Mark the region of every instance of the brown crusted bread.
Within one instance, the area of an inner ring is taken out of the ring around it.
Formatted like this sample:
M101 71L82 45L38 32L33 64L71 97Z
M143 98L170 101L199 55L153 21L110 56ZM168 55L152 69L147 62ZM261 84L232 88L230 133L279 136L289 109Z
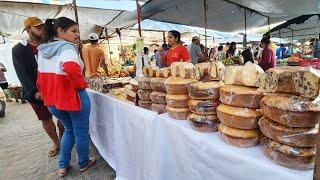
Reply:
M309 67L279 67L270 69L260 76L258 81L259 89L263 92L272 93L279 92L290 93L295 94L300 96L314 99L319 96L320 75L320 71Z
M253 129L258 128L258 123L259 119L262 115L260 111L261 110L253 109L236 107L223 104L219 104L217 108L217 113L219 120L225 124L226 125L234 128L245 129Z
M221 81L219 80L224 80L224 79L226 68L222 62L214 62L208 67L210 68L209 71L209 79L212 80Z
M126 92L127 96L134 97L135 98L137 93L136 92L132 90L132 86L128 85L126 85L125 88L125 94Z
M261 107L264 114L266 116L272 120L284 125L292 127L314 127L320 120L320 115L319 106L314 104L310 101L308 99L296 96L284 94L267 94L261 101Z
M188 108L189 106L189 100L190 100L188 95L187 94L181 95L177 95L167 94L166 97L166 101L168 105L168 106L178 108Z
M162 104L166 104L166 95L168 95L164 92L157 92L155 91L150 94L150 98L153 103Z
M172 63L170 67L171 67L171 72L172 76L176 77L187 78L196 78L196 74L195 67L192 63L188 62L175 62L173 63Z
M158 113L158 114L162 114L166 112L166 105L164 104L159 104L153 103L151 106L152 111L154 111Z
M129 83L131 85L132 89L132 91L137 92L139 89L138 81L137 80L133 78L133 79L130 80Z
M127 100L131 102L135 103L135 97L132 97L127 95Z
M150 101L150 94L153 92L151 90L147 90L139 89L137 93L139 98L139 99L147 101Z
M259 143L259 139L258 137L252 138L242 138L231 136L230 136L226 134L221 133L222 140L227 144L228 144L232 146L243 148L247 148L257 146Z
M216 109L219 103L219 101L215 100L195 100L191 99L189 102L189 105L190 111L196 114L203 115L209 115L216 114Z
M166 91L167 93L176 95L183 94L188 94L188 85L196 81L195 79L183 79L185 78L170 76L165 82Z
M286 126L284 126L271 120L266 117L264 117L259 120L259 126L262 133L267 137L273 140L287 145L301 147L315 147L317 144L317 136L319 127L318 124L314 127L310 128L294 128Z
M171 71L170 67L165 67L167 68L162 68L157 70L156 73L156 77L161 78L167 78L171 76Z
M221 87L219 91L220 93L220 101L225 104L234 106L241 107L256 109L260 108L260 102L263 96L263 93L258 91L258 88L255 88L243 86L230 85L226 85Z
M139 106L140 107L150 110L151 110L151 106L152 102L150 101L139 100L138 102Z
M167 92L166 91L164 83L166 79L167 78L152 78L150 82L150 85L153 91L163 92Z
M150 85L151 78L149 77L142 77L138 78L138 81L139 89L148 90L152 90L151 86Z
M202 132L208 132L206 133L212 132L216 132L218 129L218 119L216 115L205 115L207 116L194 114L189 114L187 118L187 119L190 123L192 128L197 131Z
M143 69L143 75L146 77L155 77L156 75L156 69L151 66L145 66Z
M172 108L174 107L167 106L166 108L169 116L174 119L181 120L186 120L188 116L188 115L190 112L189 113L189 108Z
M258 87L258 79L264 72L262 68L259 65L255 64L247 64L243 66L229 66L226 68L225 77L225 84L234 85L241 85L253 87Z
M212 81L208 82L195 82L188 85L188 90L190 97L190 98L200 100L206 100L215 99L219 99L219 88L224 85L223 82L217 81Z
M261 140L263 147L263 151L267 158L268 158L278 164L291 169L301 170L305 170L312 169L314 166L316 150L316 148L301 148L284 145L280 143L271 140L265 137L261 138Z
M259 129L253 129L247 130L235 128L230 127L222 123L220 123L218 127L219 131L224 134L235 137L244 138L254 138L259 137L260 133Z
M199 80L203 81L207 81L211 80L209 78L210 70L212 65L213 64L209 62L205 62L203 63L199 63L195 65L195 69L196 73L195 77Z

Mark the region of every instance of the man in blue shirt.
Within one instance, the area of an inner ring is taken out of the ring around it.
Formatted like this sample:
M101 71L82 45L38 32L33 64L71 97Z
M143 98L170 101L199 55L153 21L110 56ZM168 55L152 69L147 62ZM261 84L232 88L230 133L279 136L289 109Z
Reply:
M199 59L202 60L206 59L205 58L202 53L201 50L200 46L200 42L199 37L196 36L192 38L192 43L189 48L189 54L191 58L191 63L193 64L197 64L199 61Z

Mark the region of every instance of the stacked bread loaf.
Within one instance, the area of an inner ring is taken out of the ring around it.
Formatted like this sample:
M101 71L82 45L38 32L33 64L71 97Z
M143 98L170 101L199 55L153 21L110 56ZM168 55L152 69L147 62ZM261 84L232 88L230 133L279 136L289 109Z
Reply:
M143 108L151 110L151 106L152 102L150 98L150 94L152 93L152 89L150 83L152 77L140 77L138 80L139 90L137 91L138 99L139 97L138 105Z
M217 131L218 120L217 116L216 109L219 103L219 88L225 84L219 80L222 80L224 69L223 64L221 67L222 71L218 71L219 72L211 74L216 74L215 81L210 81L210 71L216 71L216 63L201 63L196 65L196 70L199 72L196 72L198 78L202 80L202 81L192 83L188 85L188 90L190 98L189 104L189 108L191 112L187 119L190 123L192 128L198 131L203 132L213 132Z
M165 82L165 86L167 94L166 97L167 107L167 111L170 117L174 119L185 120L186 120L189 113L189 109L188 102L189 104L188 86L189 84L197 81L194 77L195 69L194 65L190 63L182 62L176 62L171 65L171 72L172 76L168 78Z
M228 144L234 146L243 148L256 146L259 142L260 133L258 125L258 120L262 115L260 111L260 102L263 96L263 93L258 91L257 82L259 75L263 74L263 70L257 65L253 64L249 64L244 66L231 66L227 67L225 75L225 82L226 86L220 88L220 99L221 103L217 108L217 113L220 123L218 128L222 135L222 139Z
M127 96L127 101L134 103L136 102L137 92L139 90L138 81L135 79L131 79L128 86L127 84L125 87L125 92Z
M284 68L278 68L270 69L260 77L259 82L260 90L264 92L269 93L261 101L261 106L263 111L264 117L259 120L260 130L264 136L262 140L264 154L273 161L283 166L293 169L306 170L314 167L317 140L318 128L320 117L319 94L320 72L312 68L292 67L286 67Z
M159 114L165 113L166 111L166 94L167 96L166 89L164 83L166 79L170 76L170 68L163 68L156 71L156 77L152 78L150 82L150 85L153 91L150 95L150 98L152 102L151 109Z

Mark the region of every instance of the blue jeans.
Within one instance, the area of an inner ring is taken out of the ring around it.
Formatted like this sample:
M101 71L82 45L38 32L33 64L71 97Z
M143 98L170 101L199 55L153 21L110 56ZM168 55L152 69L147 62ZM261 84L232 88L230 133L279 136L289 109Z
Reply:
M76 147L78 158L78 163L81 169L87 165L89 158L89 118L91 105L89 97L86 90L79 90L78 92L80 99L81 103L81 107L80 111L67 111L59 110L53 106L49 106L48 108L51 113L63 123L65 130L61 142L59 167L64 168L68 166L70 162L71 158L71 153L74 143Z

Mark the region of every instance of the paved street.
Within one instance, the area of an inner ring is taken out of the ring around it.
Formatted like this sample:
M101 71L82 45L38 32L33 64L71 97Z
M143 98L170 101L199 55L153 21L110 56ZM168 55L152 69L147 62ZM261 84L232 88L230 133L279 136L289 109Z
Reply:
M21 179L26 180L58 179L57 172L58 156L53 158L47 157L47 154L52 144L42 128L41 124L36 117L30 106L31 105L12 102L13 103L7 103L6 113L6 117L0 119L0 180L17 180ZM87 172L81 174L78 170L75 151L74 150L71 164L73 167L70 174L63 179L93 179L98 180L102 179L107 180L115 179L115 172L101 157L95 148L91 143L90 147L91 151L91 156L98 157L98 163Z

